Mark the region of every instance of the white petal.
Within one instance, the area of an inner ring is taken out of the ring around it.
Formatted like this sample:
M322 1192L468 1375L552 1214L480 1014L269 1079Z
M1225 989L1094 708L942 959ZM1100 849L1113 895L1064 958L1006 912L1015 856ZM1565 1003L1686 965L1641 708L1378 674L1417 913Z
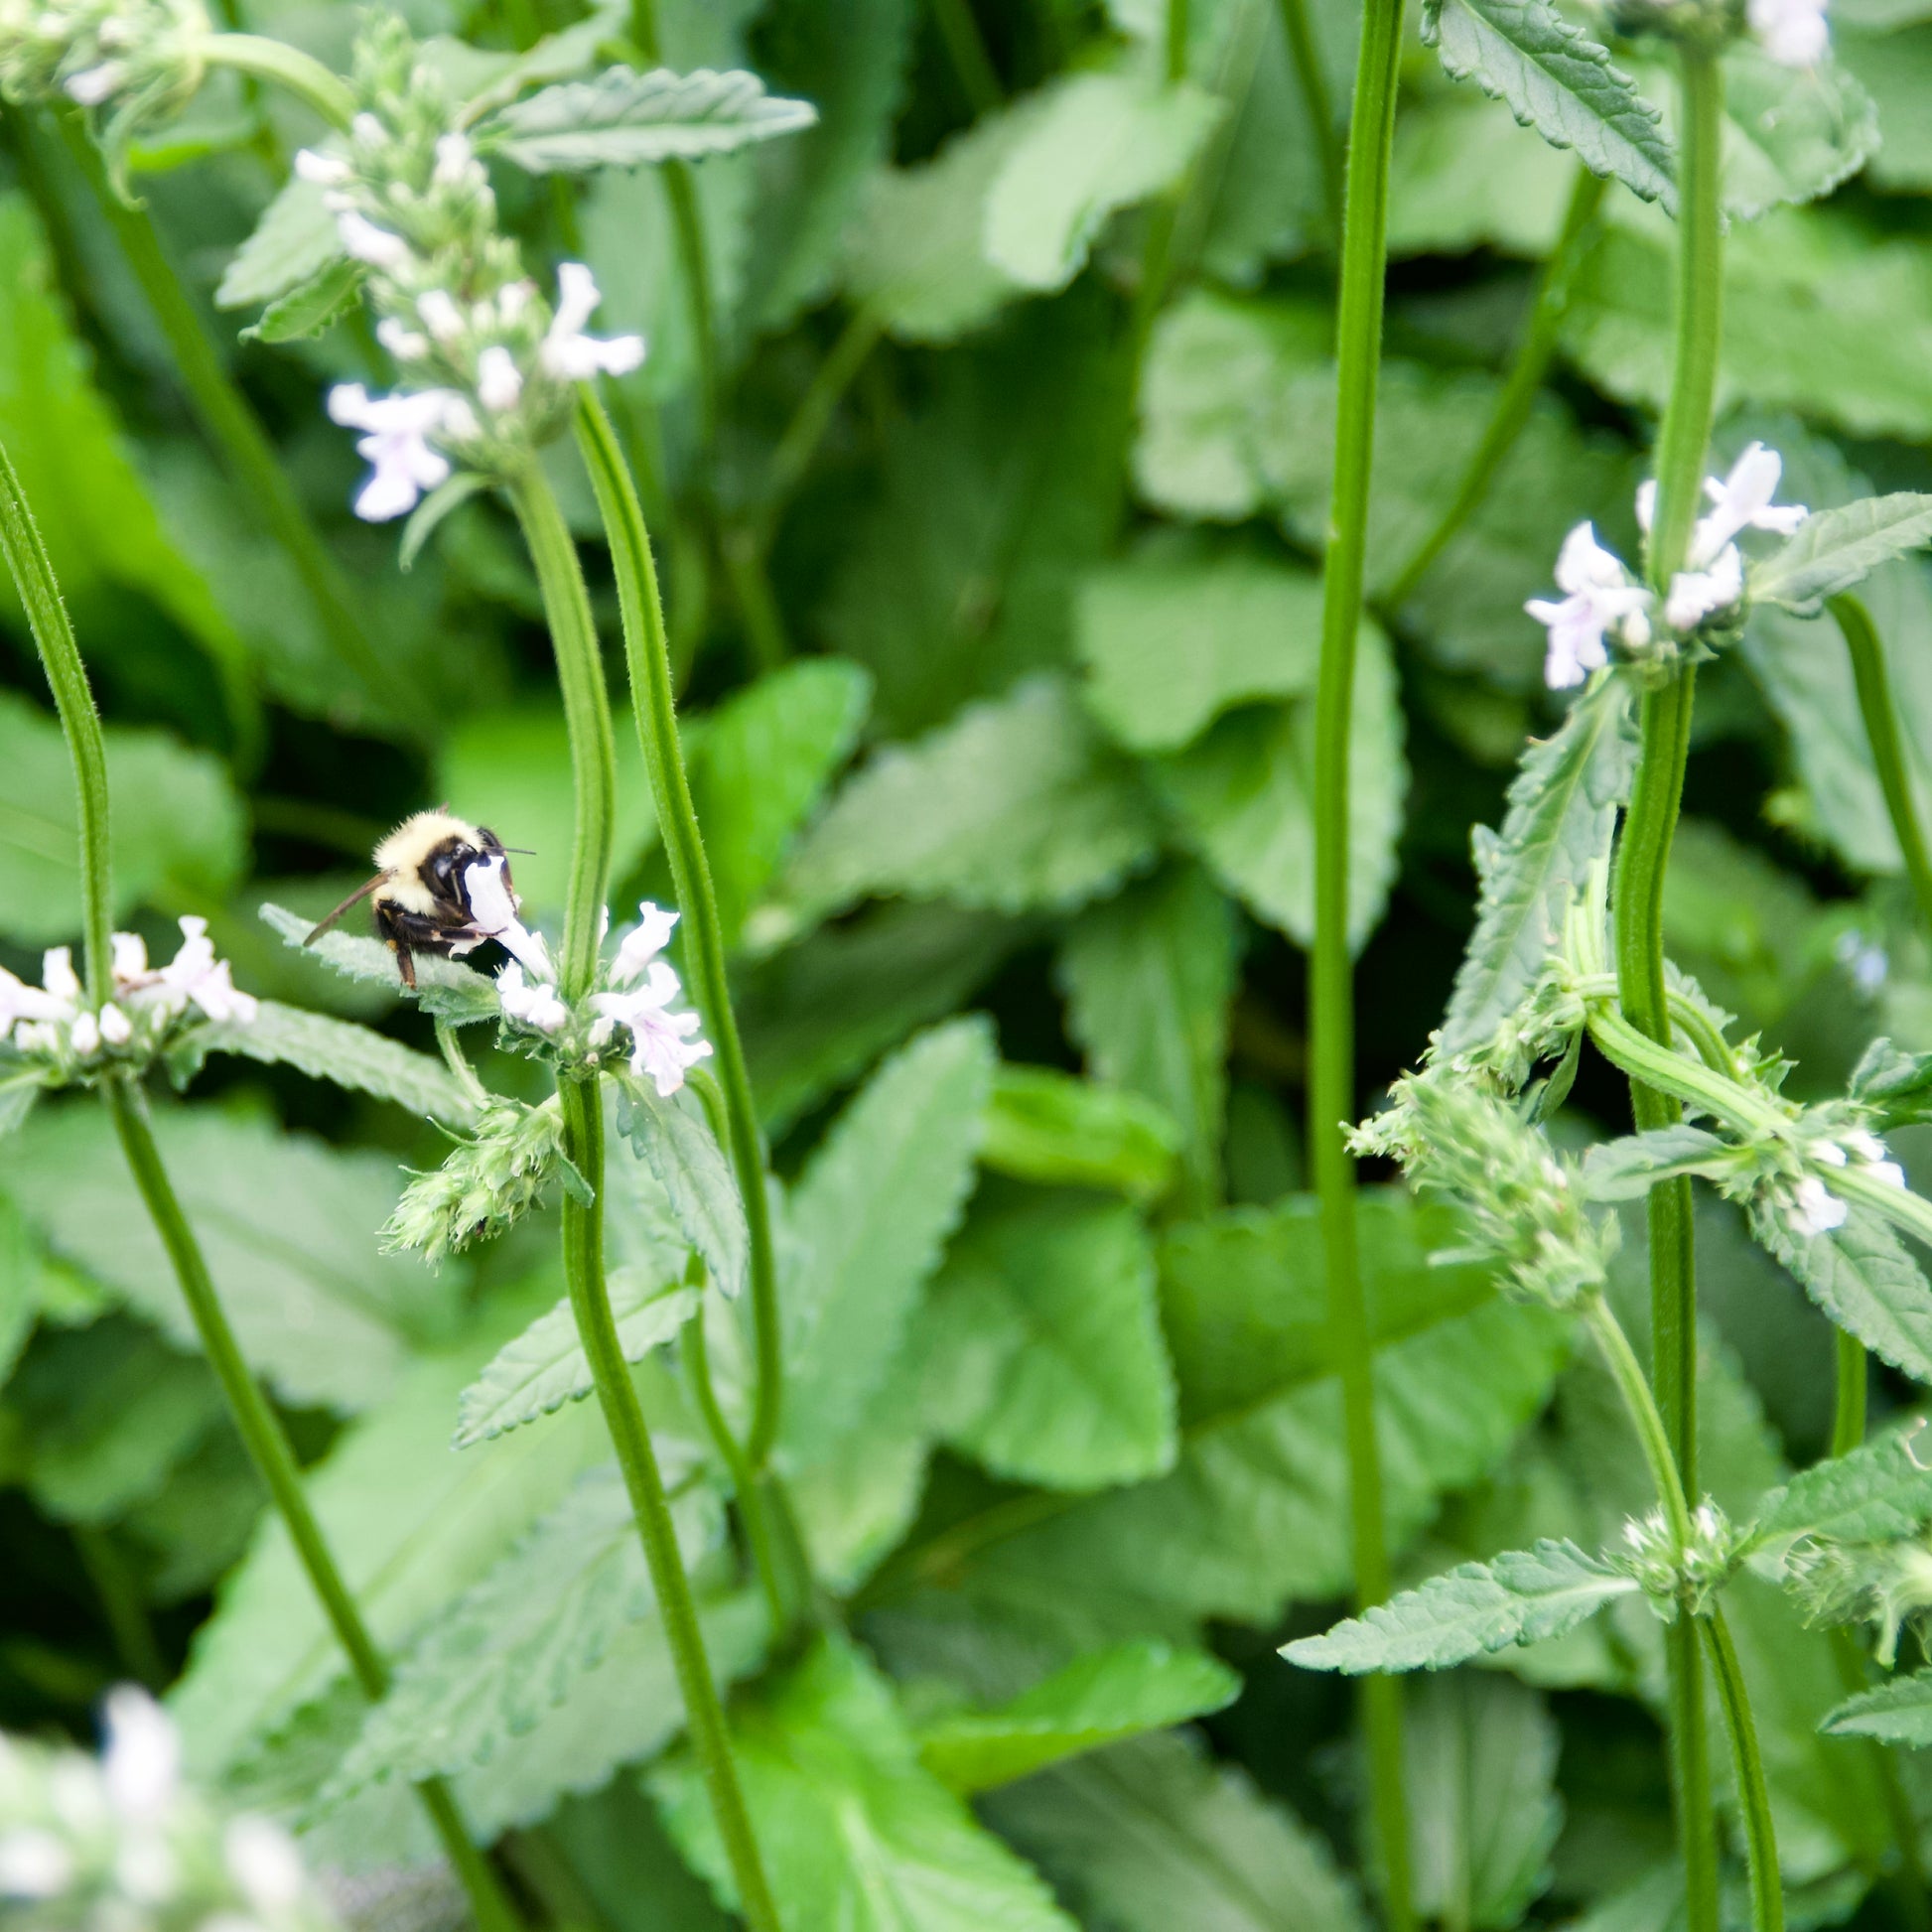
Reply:
M179 1737L169 1717L145 1691L124 1684L110 1693L105 1704L106 1745L101 1770L109 1800L126 1820L151 1820L166 1812L178 1789L181 1757Z

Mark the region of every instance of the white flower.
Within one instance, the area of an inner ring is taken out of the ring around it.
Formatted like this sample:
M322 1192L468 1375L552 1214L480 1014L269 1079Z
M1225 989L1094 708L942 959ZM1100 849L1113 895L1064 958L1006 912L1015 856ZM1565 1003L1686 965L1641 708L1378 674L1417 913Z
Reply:
M75 1010L73 1002L26 984L5 969L0 967L0 1041L7 1038L16 1021L24 1023L62 1023L71 1019ZM21 1044L25 1044L25 1026Z
M668 1007L681 991L677 974L660 959L650 965L643 986L626 991L594 994L591 1005L608 1020L629 1030L633 1039L632 1066L638 1076L651 1078L660 1097L667 1098L683 1085L687 1068L713 1053L710 1043L694 1036L702 1024L694 1012L672 1013Z
M81 998L82 988L72 966L70 948L64 946L47 950L43 957L43 985L47 993L69 1009L76 1005Z
M466 136L460 132L450 132L439 137L435 145L436 160L433 175L434 182L444 186L462 186L470 175L475 163L474 151Z
M409 246L399 235L372 222L356 209L350 208L338 213L337 219L339 236L345 251L352 257L379 269L394 272L407 264L412 256Z
M130 1685L119 1686L107 1696L105 1707L106 1745L102 1760L102 1774L109 1801L125 1821L148 1822L160 1818L172 1804L178 1788L181 1756L180 1741L172 1721L148 1693Z
M448 292L440 289L431 289L418 298L416 305L418 317L432 338L441 344L451 342L463 333L465 324L460 308Z
M340 187L351 178L353 171L345 159L303 148L293 158L294 173L305 182L324 187Z
M1902 1189L1906 1186L1906 1178L1900 1164L1886 1160L1869 1164L1869 1170L1875 1178Z
M297 1904L304 1892L304 1871L296 1847L286 1832L268 1820L243 1815L230 1822L223 1836L224 1859L231 1876L255 1909L270 1918Z
M1673 576L1665 605L1665 620L1676 630L1689 632L1711 615L1733 608L1743 597L1743 562L1735 544L1726 544L1707 570L1684 570Z
M417 360L429 352L430 339L422 333L410 330L396 317L385 317L377 323L375 332L378 342L399 361Z
M1749 28L1766 55L1774 63L1795 68L1810 67L1823 58L1829 45L1825 0L1748 0L1746 11Z
M364 146L378 146L386 143L389 137L387 127L377 115L365 109L357 112L352 118L350 131L353 139Z
M110 60L71 75L65 83L65 90L73 101L84 106L97 106L106 101L126 82L128 70L124 63Z
M185 940L173 961L152 978L155 1003L181 1010L192 1003L212 1022L249 1024L258 1016L258 1002L233 986L229 963L218 958L207 933L207 920L196 915L184 915L178 920Z
M117 931L112 934L110 943L111 975L118 989L140 985L146 978L149 970L145 941L137 934Z
M356 497L355 512L368 521L386 521L411 510L422 492L440 484L451 475L451 463L427 442L428 435L447 423L450 392L434 389L371 398L360 383L338 385L330 391L328 406L332 421L369 432L357 442L358 453L371 463L373 473Z
M483 350L479 358L477 394L483 405L493 413L500 413L514 408L522 393L523 379L508 348L500 345L492 345Z
M92 1013L83 1011L76 1015L70 1025L69 1036L71 1050L82 1057L89 1057L100 1047L101 1035L98 1021Z
M66 1889L74 1874L73 1858L65 1845L52 1833L36 1827L20 1827L0 1835L0 1897L39 1898L54 1897Z
M1606 632L1635 649L1650 640L1646 612L1650 602L1650 592L1632 582L1622 562L1598 544L1589 521L1578 524L1566 539L1555 569L1556 584L1567 594L1562 603L1531 599L1524 609L1550 629L1545 681L1556 690L1583 684L1589 672L1607 663Z
M1747 446L1724 481L1707 477L1704 490L1715 506L1696 526L1688 562L1693 570L1709 570L1736 535L1748 527L1790 536L1809 515L1805 506L1771 504L1781 478L1781 458L1757 441Z
M573 381L588 379L598 373L621 374L640 365L645 353L643 338L632 335L604 341L584 335L584 326L602 299L590 269L581 263L566 263L558 269L559 297L555 315L538 352L545 368L560 380Z
M517 917L518 905L505 881L505 861L499 856L473 862L466 871L465 882L474 927L482 935L496 940L539 981L554 981L555 971L543 939L523 926Z
M1816 1176L1807 1174L1797 1182L1791 1216L1794 1228L1806 1237L1815 1236L1839 1227L1845 1222L1848 1212L1846 1204L1828 1190Z
M98 1014L98 1025L101 1037L109 1044L117 1046L126 1044L132 1035L132 1027L127 1015L116 1005L110 1002L103 1005Z
M1887 1159L1887 1151L1882 1141L1863 1129L1854 1129L1844 1133L1841 1138L1845 1150L1866 1164L1881 1162Z
M665 948L680 917L678 913L646 900L639 904L640 923L625 934L621 942L610 975L613 985L621 987L631 984Z
M540 981L533 984L526 981L522 964L513 960L498 972L495 983L500 1006L506 1016L545 1034L555 1034L569 1022L570 1010L550 984Z

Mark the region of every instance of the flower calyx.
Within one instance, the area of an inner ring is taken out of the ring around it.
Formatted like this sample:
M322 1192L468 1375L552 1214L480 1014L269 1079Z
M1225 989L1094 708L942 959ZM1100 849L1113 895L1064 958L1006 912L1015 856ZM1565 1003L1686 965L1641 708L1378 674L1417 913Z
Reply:
M1708 1611L1713 1597L1742 1560L1744 1538L1708 1496L1690 1516L1688 1534L1680 1548L1669 1518L1661 1507L1625 1522L1622 1542L1603 1551L1603 1561L1640 1585L1652 1609L1664 1622L1672 1622L1681 1611L1700 1616Z
M414 1175L381 1233L384 1252L420 1251L432 1267L478 1241L501 1233L541 1200L553 1180L560 1178L582 1199L589 1196L588 1184L564 1153L562 1113L555 1095L535 1106L510 1097L491 1094L482 1104L470 1133L453 1137L455 1147L440 1169Z

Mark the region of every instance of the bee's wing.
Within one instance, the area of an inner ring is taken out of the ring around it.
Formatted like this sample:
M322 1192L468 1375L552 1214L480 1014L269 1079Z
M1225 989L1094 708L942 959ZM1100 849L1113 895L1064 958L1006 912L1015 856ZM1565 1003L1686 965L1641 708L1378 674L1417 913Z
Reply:
M314 926L303 942L305 946L311 944L338 921L351 907L374 892L392 877L392 872L384 871L376 875L342 901Z

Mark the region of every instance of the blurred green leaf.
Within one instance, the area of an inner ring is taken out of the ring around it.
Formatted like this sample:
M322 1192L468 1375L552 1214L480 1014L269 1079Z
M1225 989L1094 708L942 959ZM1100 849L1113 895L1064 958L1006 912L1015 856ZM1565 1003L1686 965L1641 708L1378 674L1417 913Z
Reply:
M1817 616L1826 600L1858 584L1884 563L1920 549L1932 538L1932 494L1896 492L1820 510L1807 518L1793 537L1751 572L1749 591L1752 600L1773 603L1798 616Z
M1874 185L1891 192L1932 190L1932 126L1917 109L1932 86L1932 31L1923 24L1895 32L1865 31L1862 22L1856 27L1843 7L1833 30L1834 63L1854 75L1876 104L1881 140L1866 164L1866 175ZM1922 4L1917 8L1921 22L1927 17Z
M687 1239L704 1259L711 1280L727 1297L737 1295L744 1283L748 1266L749 1234L734 1173L711 1131L697 1096L690 1088L668 1098L659 1095L651 1081L619 1074L617 1118L618 1133L627 1139L635 1157L648 1164Z
M996 1073L979 1155L983 1168L1046 1185L1078 1185L1115 1190L1135 1199L1157 1199L1172 1182L1180 1134L1167 1111L1141 1095L1079 1079L1054 1069L1002 1063Z
M921 1761L951 1789L968 1795L1032 1775L1051 1765L1148 1730L1162 1729L1224 1707L1239 1695L1241 1678L1214 1657L1154 1642L1124 1644L1083 1657L999 1707L948 1715L920 1729Z
M1820 1728L1835 1736L1865 1736L1920 1749L1932 1741L1932 1670L1922 1670L1887 1681L1877 1688L1848 1699L1825 1718Z
M1390 257L1461 253L1489 245L1511 255L1535 259L1550 253L1561 230L1578 162L1569 160L1481 99L1462 92L1406 103L1398 118L1390 195Z
M1808 1467L1765 1497L1748 1536L1753 1550L1814 1535L1845 1543L1881 1543L1915 1535L1932 1517L1932 1471L1917 1460L1912 1442L1925 1425L1922 1417L1899 1429Z
M1783 203L1803 203L1820 199L1857 174L1881 147L1877 109L1858 78L1836 61L1823 61L1801 70L1775 63L1746 36L1726 50L1725 83L1725 130L1723 195L1727 211L1748 220Z
M218 308L235 309L275 303L324 271L344 255L335 217L326 205L322 186L292 175L264 210L253 232L231 258L213 297Z
M1073 1922L1054 1905L1043 1881L976 1822L964 1805L919 1764L917 1746L885 1682L857 1651L828 1638L758 1695L741 1700L732 1713L733 1750L786 1932L838 1925L846 1932L1072 1932ZM731 1897L729 1867L697 1767L682 1754L651 1774L652 1788L673 1838L724 1900Z
M141 903L196 905L225 895L244 869L245 839L240 804L223 765L206 754L188 750L163 732L108 728L105 733L113 813L110 819L111 911L116 920ZM64 736L52 716L12 693L0 691L0 933L28 945L77 937L81 922L77 820L70 763Z
M399 991L401 982L395 955L384 942L335 927L310 940L317 922L271 902L259 906L260 919L290 948L308 955L348 979ZM493 1023L501 1017L491 977L455 961L424 953L415 956L416 997L425 1011L458 1025Z
M999 1476L1058 1489L1088 1490L1155 1477L1173 1466L1175 1451L1173 1384L1158 1319L1152 1245L1137 1213L1126 1204L1052 1192L993 1205L972 1217L947 1257L920 1317L919 1353L926 1363L926 1411L935 1433Z
M331 263L267 307L259 323L242 332L242 339L277 344L318 336L359 303L366 270L361 263L345 258Z
M781 1296L787 1327L787 1375L782 1440L795 1462L815 1461L863 1421L973 1184L973 1163L995 1060L990 1029L978 1019L961 1019L922 1035L885 1063L843 1114L793 1191L788 1220L797 1253Z

